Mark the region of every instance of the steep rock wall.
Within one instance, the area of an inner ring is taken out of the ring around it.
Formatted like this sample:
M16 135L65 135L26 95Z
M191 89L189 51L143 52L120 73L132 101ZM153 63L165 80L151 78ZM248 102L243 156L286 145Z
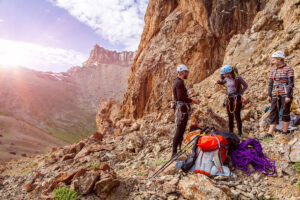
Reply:
M232 0L228 1L206 0L192 0L188 1L172 0L150 0L145 17L145 25L140 44L135 58L131 67L128 83L128 88L124 96L122 107L123 114L127 118L139 118L148 113L167 108L172 97L172 87L173 81L176 76L176 65L182 63L188 65L190 70L190 76L187 83L190 86L203 80L211 74L222 65L226 47L231 37L238 33L242 33L251 26L253 19L260 8L260 4L258 0Z

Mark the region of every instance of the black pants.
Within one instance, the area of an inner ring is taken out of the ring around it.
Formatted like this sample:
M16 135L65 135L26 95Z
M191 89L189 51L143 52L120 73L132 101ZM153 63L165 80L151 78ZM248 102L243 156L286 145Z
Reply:
M234 118L235 118L237 123L238 133L240 135L242 135L242 127L241 112L242 106L241 97L239 94L236 98L234 97L228 97L226 100L226 104L227 112L229 120L229 131L232 132L233 132L234 126Z
M279 96L278 97L278 102L276 97L272 97L271 104L271 111L269 116L271 124L279 124L279 112L282 107L282 121L285 122L290 122L290 110L292 101L288 102L290 103L285 103L285 97Z
M182 146L181 145L183 140L183 136L187 125L188 119L188 115L187 111L182 113L182 118L178 119L177 123L176 124L176 129L175 134L173 140L172 155L175 155L177 152L177 148Z

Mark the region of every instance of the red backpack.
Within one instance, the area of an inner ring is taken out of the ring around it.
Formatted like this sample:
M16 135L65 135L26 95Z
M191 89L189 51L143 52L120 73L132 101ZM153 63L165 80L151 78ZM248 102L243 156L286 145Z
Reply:
M227 156L228 142L223 136L219 135L206 135L199 138L197 145L199 149L198 152L199 152L198 157L195 164L195 168L194 172L203 174L208 175L218 175L219 173L224 174L223 168L224 170L224 168L223 164Z

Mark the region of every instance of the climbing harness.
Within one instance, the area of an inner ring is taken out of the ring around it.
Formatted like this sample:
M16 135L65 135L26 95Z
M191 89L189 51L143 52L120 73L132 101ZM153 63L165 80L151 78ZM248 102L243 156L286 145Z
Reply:
M181 124L180 123L186 116L187 115L189 116L191 112L191 108L189 104L188 103L180 102L182 101L178 101L176 102L175 115L175 124L177 125ZM182 109L184 105L186 108L186 112L182 112Z
M230 103L230 97L231 96L227 95L227 103L229 112L232 114L236 111L237 97L237 95L232 96L234 97L234 107L232 111L231 112Z
M281 109L279 105L279 101L280 101L278 88L280 87L284 87L284 91L286 95L287 94L287 90L286 85L285 83L280 83L282 84L274 85L273 85L275 90L276 96L276 98L277 110L279 114L281 111ZM290 114L286 115L282 114L284 113L282 111L281 116L290 116ZM283 105L282 106L283 108Z

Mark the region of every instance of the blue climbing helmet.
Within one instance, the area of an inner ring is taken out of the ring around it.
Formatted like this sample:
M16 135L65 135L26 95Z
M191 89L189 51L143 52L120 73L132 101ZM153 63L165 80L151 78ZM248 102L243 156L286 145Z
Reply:
M225 74L231 73L233 69L232 68L230 65L226 65L221 68L221 73L222 75Z

